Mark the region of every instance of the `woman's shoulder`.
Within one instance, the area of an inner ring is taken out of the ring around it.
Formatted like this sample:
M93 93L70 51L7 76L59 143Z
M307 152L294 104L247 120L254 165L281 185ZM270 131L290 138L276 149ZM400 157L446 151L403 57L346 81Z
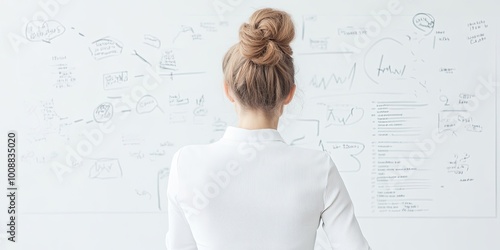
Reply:
M178 156L182 154L186 154L187 152L191 152L202 151L208 147L209 147L210 144L187 144L189 145L184 145L179 147L175 153L176 154L173 154Z
M210 152L216 151L218 147L219 141L215 141L207 143L191 144L183 145L179 147L176 151L174 155L174 157L180 157L184 158L186 157L190 158L194 156L199 156L203 155L210 154Z

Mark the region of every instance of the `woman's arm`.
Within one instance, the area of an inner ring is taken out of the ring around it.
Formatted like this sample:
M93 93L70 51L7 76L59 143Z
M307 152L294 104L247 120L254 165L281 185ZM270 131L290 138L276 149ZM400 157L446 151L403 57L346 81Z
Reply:
M354 208L348 192L334 163L329 156L329 169L327 183L324 196L325 207L321 214L323 222L322 226L325 231L330 242L331 247L336 250L369 250L371 249L363 235L360 228L354 213Z
M167 190L168 206L168 225L169 223L168 231L166 235L166 242L167 250L198 250L189 225L185 215L176 198L178 190L178 169L177 162L181 149L174 154L170 170Z

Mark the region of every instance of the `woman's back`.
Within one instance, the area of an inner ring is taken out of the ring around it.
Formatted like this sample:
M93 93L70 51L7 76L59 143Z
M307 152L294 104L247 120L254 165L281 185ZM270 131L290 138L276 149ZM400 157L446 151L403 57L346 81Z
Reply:
M271 129L261 129L251 130L233 127L228 127L223 137L217 142L206 145L194 145L181 148L176 154L172 163L168 192L169 202L169 217L172 234L167 238L169 249L196 249L203 250L246 249L301 249L313 249L317 230L321 217L325 223L324 228L334 249L369 249L355 218L351 201L335 166L326 152L299 148L287 145L282 139L278 131Z
M228 127L222 139L212 144L185 146L176 153L172 162L167 193L168 201L169 230L167 234L167 250L238 250L242 249L261 250L298 250L313 249L317 229L321 219L333 250L368 250L369 246L364 238L354 215L352 203L340 176L333 162L326 152L291 147L285 144L276 128L284 106L291 101L296 88L292 49L290 45L295 33L291 17L285 12L272 9L262 9L255 11L248 22L241 25L239 32L240 41L229 49L223 59L224 91L238 113L238 127Z

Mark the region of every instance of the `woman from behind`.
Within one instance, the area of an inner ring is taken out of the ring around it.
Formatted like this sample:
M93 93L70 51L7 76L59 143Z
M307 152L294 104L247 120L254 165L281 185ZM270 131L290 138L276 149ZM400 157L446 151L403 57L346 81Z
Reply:
M210 144L185 146L178 150L173 157L167 190L169 227L166 240L168 250L237 250L242 249L297 250L314 249L316 231L321 222L333 249L340 250L366 250L370 248L361 231L355 216L351 199L334 163L326 152L294 147L286 144L277 130L278 121L283 112L283 107L291 102L295 90L293 52L290 44L295 34L291 17L285 12L273 9L262 9L256 11L250 18L249 22L242 25L239 32L240 41L230 48L223 59L224 91L227 97L234 105L239 118L237 126L229 126L220 140Z

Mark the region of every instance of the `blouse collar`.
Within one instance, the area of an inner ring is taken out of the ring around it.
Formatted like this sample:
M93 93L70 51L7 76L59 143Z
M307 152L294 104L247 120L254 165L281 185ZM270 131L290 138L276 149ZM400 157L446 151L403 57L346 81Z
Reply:
M225 139L240 141L252 142L275 141L284 141L279 132L275 129L268 128L264 129L246 129L238 127L230 126L228 125L222 138Z

